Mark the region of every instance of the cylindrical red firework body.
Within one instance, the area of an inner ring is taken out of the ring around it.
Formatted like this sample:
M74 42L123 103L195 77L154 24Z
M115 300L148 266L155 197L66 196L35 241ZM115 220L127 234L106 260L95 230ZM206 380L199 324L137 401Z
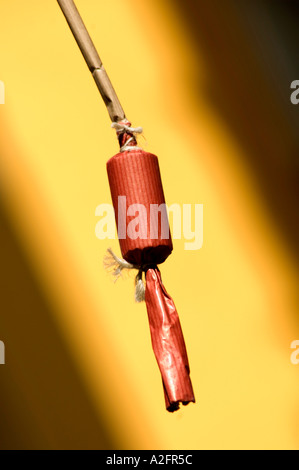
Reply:
M158 158L153 154L140 150L119 152L107 162L107 169L111 193L115 214L121 251L124 259L131 263L140 265L162 263L168 257L172 250L172 243L159 167Z

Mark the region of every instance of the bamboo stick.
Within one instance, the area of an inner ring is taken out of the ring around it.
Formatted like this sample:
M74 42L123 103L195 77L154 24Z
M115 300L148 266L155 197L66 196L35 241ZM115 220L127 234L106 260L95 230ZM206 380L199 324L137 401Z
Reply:
M96 49L79 13L73 0L57 0L60 7L66 19L85 60L89 69L92 74L98 88L106 106L111 120L113 122L117 122L125 119L125 114L111 82L104 68L101 60Z

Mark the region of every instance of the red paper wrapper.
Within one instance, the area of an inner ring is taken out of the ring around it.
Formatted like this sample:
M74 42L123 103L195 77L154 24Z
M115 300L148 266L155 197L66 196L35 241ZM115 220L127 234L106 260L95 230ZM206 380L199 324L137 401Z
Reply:
M161 374L163 383L165 397L166 407L168 411L172 412L178 409L180 401L184 406L190 402L195 402L191 381L189 376L190 372L186 348L180 323L177 311L173 301L166 291L162 283L160 271L156 268L146 270L146 287L145 298L149 321L151 335L152 345Z
M151 204L162 205L165 201L157 156L139 149L131 151L123 151L111 158L107 163L107 169L112 199L114 206L120 246L123 258L130 263L137 266L146 273L145 299L147 308L153 349L155 354L162 377L166 406L167 410L171 412L178 409L180 402L184 405L195 401L191 381L187 353L178 315L173 301L164 288L157 265L165 261L171 252L173 247L168 225L167 237L165 237L165 219L151 217ZM127 230L132 219L136 214L128 214L128 208L135 204L143 205L146 210L139 212L139 224L138 229L143 233L143 237L133 239L128 235ZM125 133L119 135L120 146L124 144L130 135ZM125 196L125 203L119 206L119 196ZM153 231L157 235L152 237Z
M150 217L151 211L151 206L155 204L158 206L165 204L164 196L159 167L158 158L153 154L140 150L135 150L116 154L107 163L107 170L119 237L120 248L124 259L131 263L140 265L149 263L153 263L157 264L161 263L169 256L173 249L171 237L168 224L164 231L166 236L162 239L162 219L160 215L156 220ZM127 214L128 208L138 204L143 206L145 211L139 213L140 224L143 234L143 238L139 238L133 239L125 233L130 223L136 214L130 215ZM151 230L157 234L157 238L151 237ZM168 223L167 213L163 223ZM125 195L125 204L122 203L122 199ZM122 221L124 221L124 227L120 226Z

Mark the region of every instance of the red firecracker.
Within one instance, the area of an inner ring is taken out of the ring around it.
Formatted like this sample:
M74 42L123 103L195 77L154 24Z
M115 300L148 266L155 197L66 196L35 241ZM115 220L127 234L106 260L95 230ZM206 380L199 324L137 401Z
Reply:
M165 207L165 202L158 161L156 156L138 148L133 129L129 127L130 123L126 121L117 123L118 137L122 151L110 159L107 164L107 170L118 229L120 233L120 222L125 221L125 228L119 241L123 258L129 263L133 264L145 273L145 300L147 308L153 348L162 377L167 411L174 411L178 409L180 401L185 405L195 401L189 373L190 372L185 344L177 311L173 301L163 286L160 273L157 264L163 263L173 250L166 211L158 218L151 217L151 207ZM146 209L139 212L139 223L138 232L144 237L133 239L128 235L127 228L131 218L128 214L128 208L134 206L137 210L140 205ZM119 204L120 198L124 200L125 204ZM167 222L167 230L164 229ZM154 233L156 238L151 237Z
M123 259L118 258L112 251L108 250L112 259L110 264L114 269L114 273L117 277L124 268L137 269L135 297L137 301L145 300L148 314L152 344L162 377L167 411L176 411L181 403L185 405L195 400L189 374L189 367L186 349L178 315L173 301L164 288L157 265L163 263L171 253L173 248L170 233L158 161L156 156L141 149L137 145L135 134L142 132L141 128L132 128L126 118L117 96L73 0L57 0L64 14L105 103L114 128L116 129L121 151L107 162L107 169L118 230L119 240ZM138 237L130 225L137 209L139 213L138 222ZM157 213L152 208L161 213L156 218ZM145 286L142 279L145 275Z

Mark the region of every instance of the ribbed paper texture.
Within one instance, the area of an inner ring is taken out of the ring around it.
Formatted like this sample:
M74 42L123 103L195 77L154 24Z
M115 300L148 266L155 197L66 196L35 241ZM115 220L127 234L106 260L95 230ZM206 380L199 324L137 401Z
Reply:
M160 205L165 203L165 202L158 161L156 156L142 150L136 150L117 154L107 162L107 170L118 230L120 236L120 229L119 224L120 218L124 218L126 227L138 214L131 216L127 216L127 210L130 205L135 204L142 204L146 210L146 217L139 213L139 218L146 234L145 239L132 239L128 236L123 239L119 239L122 255L128 261L134 264L161 263L168 257L172 250L172 243L169 229L167 234L168 238L162 238L161 215L157 219L158 228L156 225L155 218L150 219L151 205L155 204ZM118 196L126 196L126 205L123 207L119 207L118 200ZM150 235L150 227L153 232L157 232L158 238L154 239Z

